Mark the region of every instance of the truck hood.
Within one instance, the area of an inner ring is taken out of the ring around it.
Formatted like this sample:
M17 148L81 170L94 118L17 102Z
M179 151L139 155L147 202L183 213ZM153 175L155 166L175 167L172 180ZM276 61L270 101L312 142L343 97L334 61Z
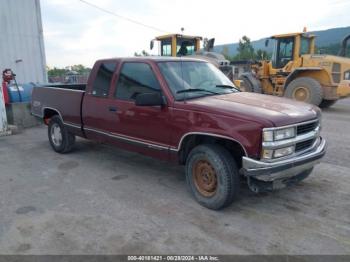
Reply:
M253 93L243 92L239 92L225 95L209 96L186 101L186 107L191 107L191 109L205 112L246 119L253 121L259 122L266 126L284 126L314 119L320 116L321 112L319 108L310 104L299 102L289 99Z

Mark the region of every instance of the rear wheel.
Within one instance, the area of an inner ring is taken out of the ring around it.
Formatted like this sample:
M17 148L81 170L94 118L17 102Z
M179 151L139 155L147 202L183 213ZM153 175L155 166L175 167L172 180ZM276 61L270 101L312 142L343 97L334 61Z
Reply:
M299 77L301 78L297 78L290 83L289 84L286 89L285 92L284 96L298 101L310 103L319 106L323 98L323 92L322 87L319 82L312 78L308 77Z
M337 101L338 100L324 100L326 99L322 100L322 101L319 106L321 108L328 108L335 104Z
M60 153L67 153L71 151L73 146L74 146L75 140L75 136L69 132L65 126L63 124L59 116L55 115L50 120L48 127L48 136L51 147L57 152Z
M203 145L200 145L194 148L189 155L186 162L186 180L189 187L196 200L202 205L210 209L218 210L231 204L233 200L237 197L239 189L239 174L234 160L230 153L222 146L211 144L207 144Z

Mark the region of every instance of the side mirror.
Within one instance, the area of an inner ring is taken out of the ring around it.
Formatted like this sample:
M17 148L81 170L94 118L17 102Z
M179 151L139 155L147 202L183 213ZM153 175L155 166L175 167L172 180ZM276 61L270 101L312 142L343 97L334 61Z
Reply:
M154 40L151 40L150 43L150 49L151 51L154 47Z
M269 39L266 39L265 42L265 47L268 47L269 43Z
M136 97L135 102L136 106L161 106L166 104L164 98L160 92L156 92L158 93L148 93L138 94Z
M212 38L208 40L208 51L210 51L214 48L215 38Z

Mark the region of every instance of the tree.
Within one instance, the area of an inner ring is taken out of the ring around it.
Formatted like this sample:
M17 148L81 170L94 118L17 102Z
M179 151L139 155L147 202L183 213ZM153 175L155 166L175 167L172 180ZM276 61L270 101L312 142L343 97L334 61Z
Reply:
M222 52L221 53L226 59L230 60L229 57L230 59L228 46L225 45L223 48Z
M47 73L48 73L48 77L56 77L65 75L67 72L67 70L65 69L55 67L53 68L48 68Z
M238 53L235 57L235 60L250 60L255 58L255 56L254 49L252 45L249 37L245 36L243 36L240 40L239 38L239 43L237 49Z
M56 68L58 67L51 68L47 66L48 77L57 77L64 76L70 71L74 71L81 75L88 75L91 70L91 68L86 67L80 64L76 65L70 66L67 66L63 68Z
M270 60L271 56L271 54L264 50L260 49L259 48L256 52L255 57L255 59L260 60Z
M89 73L91 70L91 69L84 66L80 64L76 65L74 65L70 67L71 72L72 71L75 71L79 73L77 74L83 74L81 75Z

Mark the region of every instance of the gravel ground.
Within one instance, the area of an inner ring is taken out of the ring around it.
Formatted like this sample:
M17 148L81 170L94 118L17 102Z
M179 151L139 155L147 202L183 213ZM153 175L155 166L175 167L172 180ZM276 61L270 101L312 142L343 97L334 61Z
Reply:
M74 152L66 155L56 154L48 145L46 127L31 128L18 135L0 138L0 254L190 254L350 254L350 99L340 101L330 109L324 111L322 133L329 143L327 154L308 179L295 186L271 193L255 194L243 186L240 199L223 211L215 212L202 207L192 198L186 187L183 168L79 138Z

